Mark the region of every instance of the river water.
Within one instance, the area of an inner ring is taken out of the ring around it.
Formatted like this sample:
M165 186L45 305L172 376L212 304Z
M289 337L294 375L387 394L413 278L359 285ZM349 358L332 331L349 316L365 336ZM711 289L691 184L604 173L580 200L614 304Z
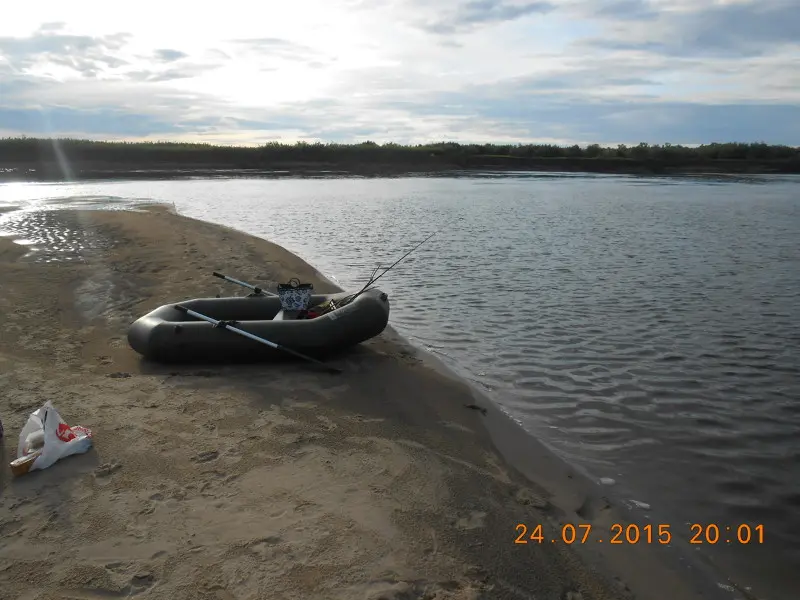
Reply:
M60 206L124 206L143 200L173 203L181 214L220 223L275 241L299 255L347 289L363 283L377 263L387 266L431 232L439 232L380 282L392 301L391 323L411 341L430 350L487 393L525 428L632 506L642 522L669 523L674 533L692 537L691 523L719 526L720 543L697 546L756 592L765 580L782 589L774 598L800 598L800 248L800 177L704 178L647 178L614 176L485 174L462 177L189 180L0 185L0 206L25 209L0 217L0 228L31 243L53 243L39 211ZM738 525L764 525L765 544L738 542Z

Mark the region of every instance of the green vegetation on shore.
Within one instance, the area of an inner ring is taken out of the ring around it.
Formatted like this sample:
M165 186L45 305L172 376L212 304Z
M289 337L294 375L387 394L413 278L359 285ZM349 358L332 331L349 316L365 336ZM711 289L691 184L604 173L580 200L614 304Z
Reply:
M284 144L272 142L257 147L223 146L195 143L155 142L107 142L72 139L43 139L22 137L0 139L0 179L48 179L141 176L154 172L165 175L199 174L219 170L287 171L301 173L336 171L379 175L412 172L489 169L495 170L572 171L619 173L800 173L800 148L759 143L715 143L692 147L671 144L604 147L596 143L587 147L544 144L462 144L447 142L419 145L379 144L367 142L357 144L309 143Z

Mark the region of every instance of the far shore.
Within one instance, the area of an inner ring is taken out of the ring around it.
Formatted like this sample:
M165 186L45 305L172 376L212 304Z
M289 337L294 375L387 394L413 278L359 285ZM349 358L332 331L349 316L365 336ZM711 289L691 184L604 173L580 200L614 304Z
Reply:
M568 173L599 173L625 175L747 175L800 173L800 148L762 143L718 142L694 146L648 144L605 146L598 144L565 146L550 144L482 144L439 142L412 145L366 142L344 144L299 142L292 144L271 141L259 146L228 146L170 141L148 142L101 141L80 139L19 137L0 139L0 181L71 181L109 179L164 179L210 177L349 177L454 176L484 172Z
M224 598L412 600L540 599L545 600L665 600L737 600L756 597L695 556L691 546L676 538L672 545L562 542L563 525L589 524L598 535L634 517L605 496L600 487L565 464L494 405L390 330L333 360L346 373L328 376L301 364L173 366L144 362L125 342L130 322L170 300L239 293L209 275L215 267L269 288L296 275L324 293L337 290L308 264L275 244L227 228L187 218L155 206L142 211L53 211L50 226L77 231L87 241L75 255L40 261L24 247L0 236L0 310L7 320L0 344L0 412L7 434L0 444L0 589L14 597L142 597L170 599ZM26 416L50 399L69 423L93 428L94 450L13 480L6 467ZM516 544L522 523L531 535L540 524L547 543Z
M484 173L562 173L649 176L745 176L791 174L800 174L800 162L758 162L731 160L717 160L681 165L657 161L638 161L626 159L587 159L553 158L522 161L491 160L483 161L466 161L463 165L447 164L362 163L353 164L325 163L276 163L267 168L243 168L222 163L217 165L202 164L126 165L107 165L72 163L66 172L59 163L0 164L0 182L38 182L118 180L159 180L201 178L319 178L342 177L397 177L410 176L455 177L475 176Z
M61 181L113 179L209 177L297 177L433 175L446 176L484 171L593 173L647 175L748 174L800 174L800 148L762 143L713 143L690 147L670 144L650 144L603 146L597 144L564 146L549 144L478 144L443 142L409 145L367 142L345 144L335 143L294 143L268 142L259 146L222 146L203 143L163 142L129 142L20 137L0 139L0 181Z

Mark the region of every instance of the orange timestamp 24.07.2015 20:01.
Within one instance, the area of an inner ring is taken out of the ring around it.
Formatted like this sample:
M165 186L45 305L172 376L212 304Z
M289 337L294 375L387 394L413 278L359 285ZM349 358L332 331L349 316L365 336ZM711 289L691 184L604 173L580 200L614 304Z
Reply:
M530 527L523 523L518 523L515 528L514 544L543 543L583 544L596 543L619 544L656 544L667 545L671 543L673 538L671 525L666 524L626 525L615 523L606 529L592 526L586 523L573 525L569 523L562 525L559 533L548 538L541 523ZM725 525L690 523L685 526L685 533L690 544L742 544L764 544L764 528L762 524L752 525L744 524Z

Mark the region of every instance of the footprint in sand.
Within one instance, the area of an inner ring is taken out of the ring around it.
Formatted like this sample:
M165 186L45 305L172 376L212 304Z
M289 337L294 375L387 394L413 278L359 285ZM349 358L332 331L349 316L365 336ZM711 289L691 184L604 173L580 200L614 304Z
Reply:
M324 428L328 431L332 431L338 427L331 419L322 415L317 415L317 419L323 423Z
M580 507L575 512L580 518L588 520L592 520L596 518L605 511L611 508L611 506L607 498L603 497L598 498L590 497L585 497Z
M134 575L130 581L128 595L135 595L143 593L151 588L155 584L156 580L155 576L149 572L145 571Z
M542 510L546 509L550 506L548 500L539 495L534 493L527 489L521 488L515 495L515 500L522 505L529 506Z
M237 479L240 475L232 474L218 470L201 471L200 483L197 489L198 493L204 497L215 498L226 497L231 495L230 484Z
M21 533L25 531L26 527L21 524L21 519L17 516L12 519L3 521L0 521L0 537L7 538Z
M248 545L248 550L262 558L265 558L272 554L272 548L281 542L283 540L278 536L269 536L256 540L255 540Z
M115 461L103 464L94 470L94 475L96 479L106 478L112 475L115 471L119 470L122 466L119 462Z
M115 348L123 348L127 346L127 342L121 338L119 337L109 338L109 346Z
M278 440L285 445L307 445L323 437L321 434L315 433L288 433L278 437Z
M138 514L144 516L153 514L158 507L164 502L165 497L164 493L160 492L155 492L148 497L142 504L142 508Z
M463 584L454 580L438 582L431 582L422 580L412 581L395 581L389 579L370 582L361 587L359 596L367 600L431 600L439 598L449 598L476 597L465 588ZM461 595L466 591L468 596ZM456 596L452 596L456 593L460 594Z
M216 460L219 456L219 452L215 450L208 450L199 453L191 459L193 462L202 463L210 462Z
M386 421L382 418L370 418L359 414L355 414L357 415L343 417L346 418L344 419L355 421L359 423L376 423Z
M140 570L126 581L120 577L121 563L110 563L104 568L97 565L85 564L79 564L69 567L59 580L60 587L64 593L63 597L71 597L91 599L100 598L125 598L141 594L152 588L157 583L157 578L148 570Z
M458 518L455 522L456 527L463 530L471 530L485 527L485 520L487 513L480 511L471 511L469 515L464 517Z

